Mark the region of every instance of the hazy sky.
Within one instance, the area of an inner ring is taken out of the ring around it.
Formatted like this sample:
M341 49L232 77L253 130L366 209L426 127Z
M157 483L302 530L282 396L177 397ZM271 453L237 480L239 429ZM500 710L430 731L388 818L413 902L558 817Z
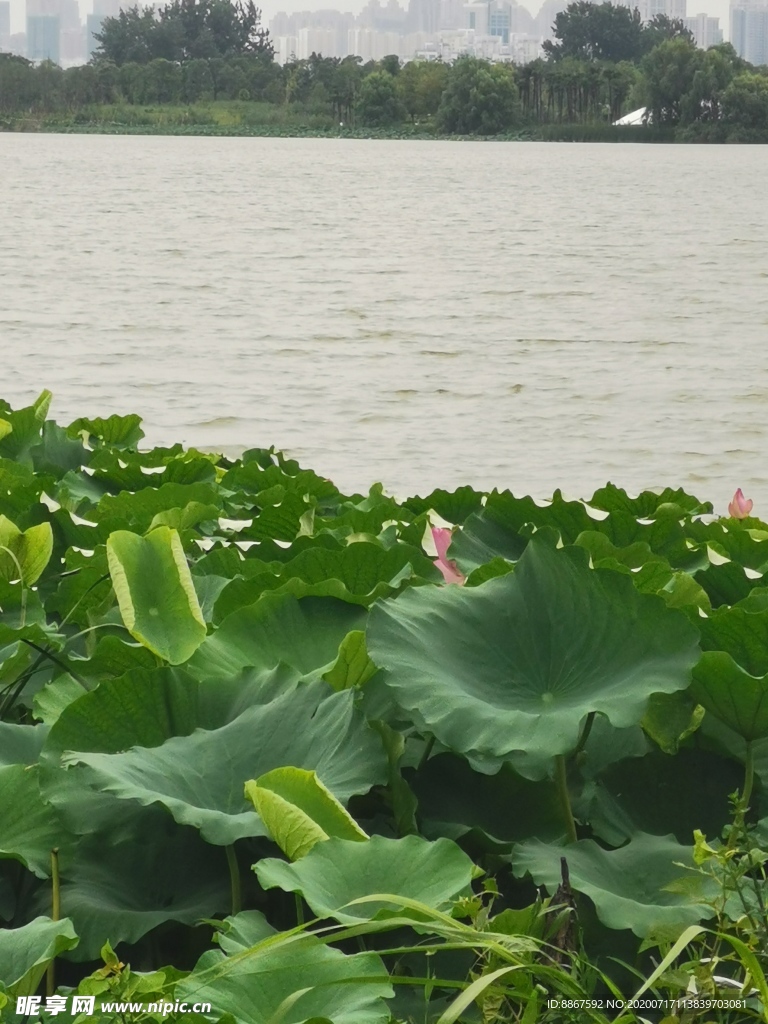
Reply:
M261 4L265 25L280 11L291 13L305 10L337 8L341 10L359 13L367 0L264 0ZM701 12L720 17L720 26L728 37L728 24L729 0L688 0L688 14L693 15ZM24 31L25 0L11 0L12 32ZM79 0L82 17L92 9L92 0ZM534 14L538 12L540 4L535 0L522 4ZM407 2L403 5L403 0L399 0L402 6L407 6Z

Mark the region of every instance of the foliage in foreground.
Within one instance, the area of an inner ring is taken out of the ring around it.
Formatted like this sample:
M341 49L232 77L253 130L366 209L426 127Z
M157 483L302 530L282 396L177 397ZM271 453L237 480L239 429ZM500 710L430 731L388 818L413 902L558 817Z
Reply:
M460 489L397 501L375 485L368 494L343 495L332 483L272 450L252 449L236 460L175 446L142 452L139 417L81 418L65 429L47 418L48 393L27 410L0 406L0 1004L13 1021L16 998L44 992L142 1003L131 1013L100 1010L99 1021L175 1019L151 1003L210 1003L211 1011L179 1018L246 1024L456 1024L659 1020L705 1024L768 1019L768 918L765 899L768 751L768 528L740 501L726 519L680 489L630 496L610 483L585 502Z

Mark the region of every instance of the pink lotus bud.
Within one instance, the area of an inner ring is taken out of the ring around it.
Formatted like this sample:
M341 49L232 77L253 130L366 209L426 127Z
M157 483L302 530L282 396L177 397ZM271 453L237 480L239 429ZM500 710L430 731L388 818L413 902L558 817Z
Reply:
M438 557L433 563L442 573L446 583L452 583L460 585L465 583L466 577L459 571L455 561L447 559L447 552L451 542L452 530L444 528L432 528L432 535Z
M728 507L728 511L730 516L737 519L742 519L749 516L753 507L753 501L750 499L746 499L740 487L735 493L733 498Z

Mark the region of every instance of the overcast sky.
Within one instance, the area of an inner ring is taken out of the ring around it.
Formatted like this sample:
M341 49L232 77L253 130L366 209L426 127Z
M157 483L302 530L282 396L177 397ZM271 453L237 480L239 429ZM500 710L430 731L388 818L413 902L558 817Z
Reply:
M280 11L291 13L305 10L337 8L358 14L368 0L265 0L261 4L264 22L267 26L271 18ZM688 0L688 15L694 15L701 12L720 17L720 26L728 38L729 0ZM24 31L25 7L25 0L11 0L12 24L12 32ZM79 0L82 18L92 9L92 0ZM522 4L534 14L538 12L540 4L535 0ZM403 0L398 0L405 7Z

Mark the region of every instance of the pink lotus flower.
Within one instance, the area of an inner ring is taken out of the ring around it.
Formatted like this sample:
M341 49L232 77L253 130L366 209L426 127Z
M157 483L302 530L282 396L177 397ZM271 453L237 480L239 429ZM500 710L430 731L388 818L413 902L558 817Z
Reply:
M735 493L733 498L728 507L728 511L731 517L738 519L742 519L749 516L753 507L753 501L750 499L746 499L740 487Z
M446 559L447 553L452 537L452 530L445 528L432 528L432 537L439 557L433 563L442 573L446 583L452 583L462 585L466 582L466 578L459 570L455 561Z

